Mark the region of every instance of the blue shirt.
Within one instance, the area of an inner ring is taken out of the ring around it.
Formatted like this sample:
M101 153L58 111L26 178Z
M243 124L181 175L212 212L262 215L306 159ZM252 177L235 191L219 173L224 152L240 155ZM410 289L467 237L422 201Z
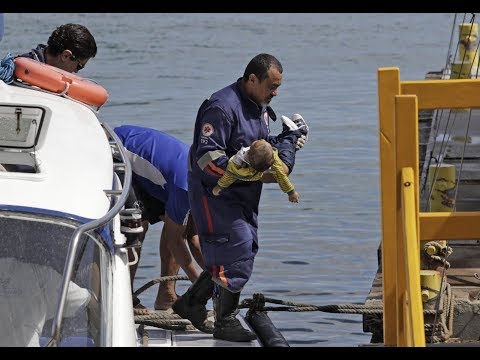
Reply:
M124 125L114 128L115 132L119 137L127 151L127 155L132 166L132 180L142 187L147 193L166 204L166 211L170 218L179 224L183 223L190 208L188 201L187 166L188 146L173 136L158 130L136 126Z

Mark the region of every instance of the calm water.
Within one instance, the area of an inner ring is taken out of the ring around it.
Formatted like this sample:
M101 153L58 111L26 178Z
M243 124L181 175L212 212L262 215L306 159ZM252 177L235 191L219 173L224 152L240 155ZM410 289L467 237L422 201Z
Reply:
M275 184L265 185L260 208L260 247L252 277L242 293L242 298L261 292L267 297L316 305L364 302L377 268L376 253L380 238L377 84L377 68L399 66L403 80L423 79L427 71L439 70L445 65L454 14L185 14L5 14L5 34L0 46L0 59L8 52L23 53L39 43L45 43L54 27L64 23L75 22L85 24L96 38L99 51L80 74L101 83L110 93L109 101L100 112L101 119L111 125L131 124L158 128L190 144L196 112L203 99L241 76L248 61L259 52L269 52L278 57L284 66L283 86L271 105L278 115L300 112L310 125L310 141L299 153L291 179L302 197L300 204L291 204ZM292 346L355 346L369 342L371 336L362 332L362 316L313 312L269 312L270 317ZM158 244L162 224L151 227L147 236L135 288L159 276ZM152 306L157 289L151 288L140 296L147 306ZM176 291L183 294L188 284L180 281ZM281 124L275 123L272 132L280 132Z

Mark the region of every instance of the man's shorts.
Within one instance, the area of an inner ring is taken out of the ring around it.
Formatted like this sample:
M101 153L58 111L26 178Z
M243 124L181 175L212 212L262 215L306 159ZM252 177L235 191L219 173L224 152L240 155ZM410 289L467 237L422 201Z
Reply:
M132 176L131 188L127 199L125 204L125 208L132 208L139 207L142 211L142 221L148 221L150 225L161 221L160 216L165 216L165 203L152 196L145 191L134 181ZM123 185L125 173L119 173L118 175L120 180ZM114 157L116 163L120 161L120 160Z
M133 207L138 206L142 211L142 220L146 220L152 225L160 221L161 221L160 216L165 216L165 204L161 201L154 197L149 194L134 182L132 182L132 187L128 198L126 203L126 207Z

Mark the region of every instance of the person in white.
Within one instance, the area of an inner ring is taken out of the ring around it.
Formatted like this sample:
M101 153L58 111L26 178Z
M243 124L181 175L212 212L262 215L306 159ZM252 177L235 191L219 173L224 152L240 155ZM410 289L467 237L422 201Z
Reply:
M54 317L63 277L51 267L23 262L13 258L0 258L0 346L11 347L39 346L39 338L41 334L46 320ZM91 298L90 292L70 281L64 312L65 317L72 316L75 312L89 303Z

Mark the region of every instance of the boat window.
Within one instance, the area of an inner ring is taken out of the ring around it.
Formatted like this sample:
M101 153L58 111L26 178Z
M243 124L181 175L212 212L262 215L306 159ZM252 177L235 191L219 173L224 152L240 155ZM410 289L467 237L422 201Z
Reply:
M75 221L52 216L0 211L0 286L0 320L2 324L0 328L0 346L43 346L50 339L53 319L56 313L69 241L76 227L80 224ZM60 346L99 346L102 342L102 275L100 270L106 255L96 233L84 236L80 239L78 255L68 290L61 330Z
M41 128L45 113L44 109L38 107L20 106L0 105L0 147L28 149L34 147L37 142L39 133Z
M39 107L25 106L0 105L0 171L36 173L38 168L35 156L35 147L37 144L40 132L45 116L45 110Z
M102 286L103 282L101 278L105 278L106 274L99 271L104 267L100 266L106 262L105 253L94 237L88 236L83 236L81 240L76 264L72 278L72 281L83 289L88 289L90 296L90 300L88 306L84 307L73 316L64 318L63 324L61 329L60 346L101 346L104 334L102 332L102 307L104 304ZM47 327L47 336L50 335L50 331L51 327ZM103 322L103 329L107 325Z

